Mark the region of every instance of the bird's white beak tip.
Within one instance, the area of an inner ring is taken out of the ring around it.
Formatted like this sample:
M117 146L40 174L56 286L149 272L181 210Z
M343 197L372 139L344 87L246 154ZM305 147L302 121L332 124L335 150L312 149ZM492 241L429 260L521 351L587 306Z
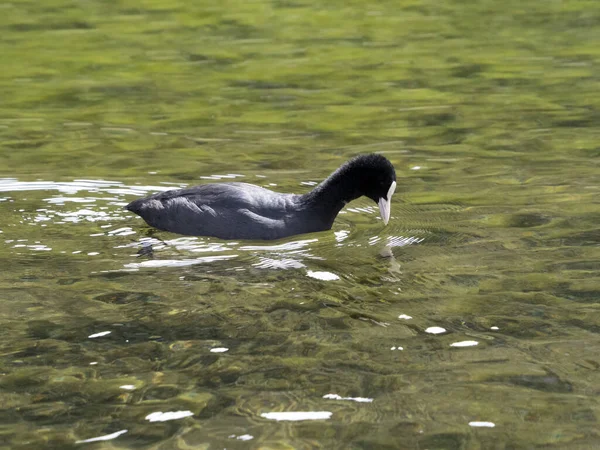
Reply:
M396 188L396 182L394 181L391 185L388 191L386 198L379 198L378 204L380 211L380 215L385 226L389 221L391 213L391 198Z
M380 198L378 204L381 218L384 223L384 226L388 224L391 211L391 206L389 202L385 199L384 198Z

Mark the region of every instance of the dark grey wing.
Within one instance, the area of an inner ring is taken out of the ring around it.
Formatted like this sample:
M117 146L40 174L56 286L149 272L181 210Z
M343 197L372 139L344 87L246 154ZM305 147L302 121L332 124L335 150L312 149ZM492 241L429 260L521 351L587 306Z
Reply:
M246 183L234 182L236 183L229 183L207 184L185 189L162 192L149 197L161 201L167 201L177 198L183 198L199 206L206 205L216 208L247 208L252 211L260 213L257 209L268 210L285 210L287 201L294 195L276 193L265 188Z
M256 239L274 239L286 235L286 222L290 209L294 209L296 196L289 194L281 194L256 186L244 183L221 183L202 185L186 189L162 192L130 203L127 209L141 216L149 225L164 230L187 235L201 235L225 238Z
M177 233L189 235L202 234L202 229L198 227L198 223L206 222L206 220L217 216L216 211L208 206L199 206L182 196L160 197L152 196L150 197L136 200L127 205L127 209L142 217L148 224L156 228Z

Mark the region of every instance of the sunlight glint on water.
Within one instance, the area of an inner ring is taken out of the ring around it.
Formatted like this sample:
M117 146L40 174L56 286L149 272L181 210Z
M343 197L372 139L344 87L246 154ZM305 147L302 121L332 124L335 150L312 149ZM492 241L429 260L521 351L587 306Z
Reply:
M0 437L10 449L110 446L121 448L354 448L598 448L599 314L598 100L600 48L597 44L599 1L347 2L256 1L250 2L78 2L54 0L50 3L14 2L4 3L0 117ZM350 202L329 231L272 242L227 242L199 237L182 237L151 229L121 207L133 199L157 191L208 182L247 181L283 192L306 193L348 158L367 152L381 152L394 163L398 174L390 222L385 228L371 199Z

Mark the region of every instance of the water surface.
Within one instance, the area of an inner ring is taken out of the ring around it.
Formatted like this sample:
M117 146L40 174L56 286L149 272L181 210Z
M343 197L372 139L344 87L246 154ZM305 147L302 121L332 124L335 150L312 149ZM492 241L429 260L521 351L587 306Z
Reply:
M598 161L600 136L599 3L590 1L356 2L118 2L54 0L41 4L24 0L1 4L0 64L0 441L8 448L393 449L566 448L583 449L599 447L600 323ZM121 207L134 198L165 189L230 180L250 182L284 192L304 193L349 158L362 152L383 152L395 165L399 178L389 226L383 227L375 204L364 199L349 204L330 231L272 242L224 241L156 232Z

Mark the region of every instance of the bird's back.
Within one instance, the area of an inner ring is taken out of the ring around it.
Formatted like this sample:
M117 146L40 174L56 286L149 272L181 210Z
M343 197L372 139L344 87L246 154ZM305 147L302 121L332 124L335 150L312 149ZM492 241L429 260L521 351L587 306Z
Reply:
M186 189L167 191L131 202L126 208L142 217L149 225L164 230L186 235L197 235L212 236L227 239L274 239L298 233L297 227L294 223L294 215L299 215L298 204L299 196L291 194L280 194L261 187L245 183L220 183L201 185Z

